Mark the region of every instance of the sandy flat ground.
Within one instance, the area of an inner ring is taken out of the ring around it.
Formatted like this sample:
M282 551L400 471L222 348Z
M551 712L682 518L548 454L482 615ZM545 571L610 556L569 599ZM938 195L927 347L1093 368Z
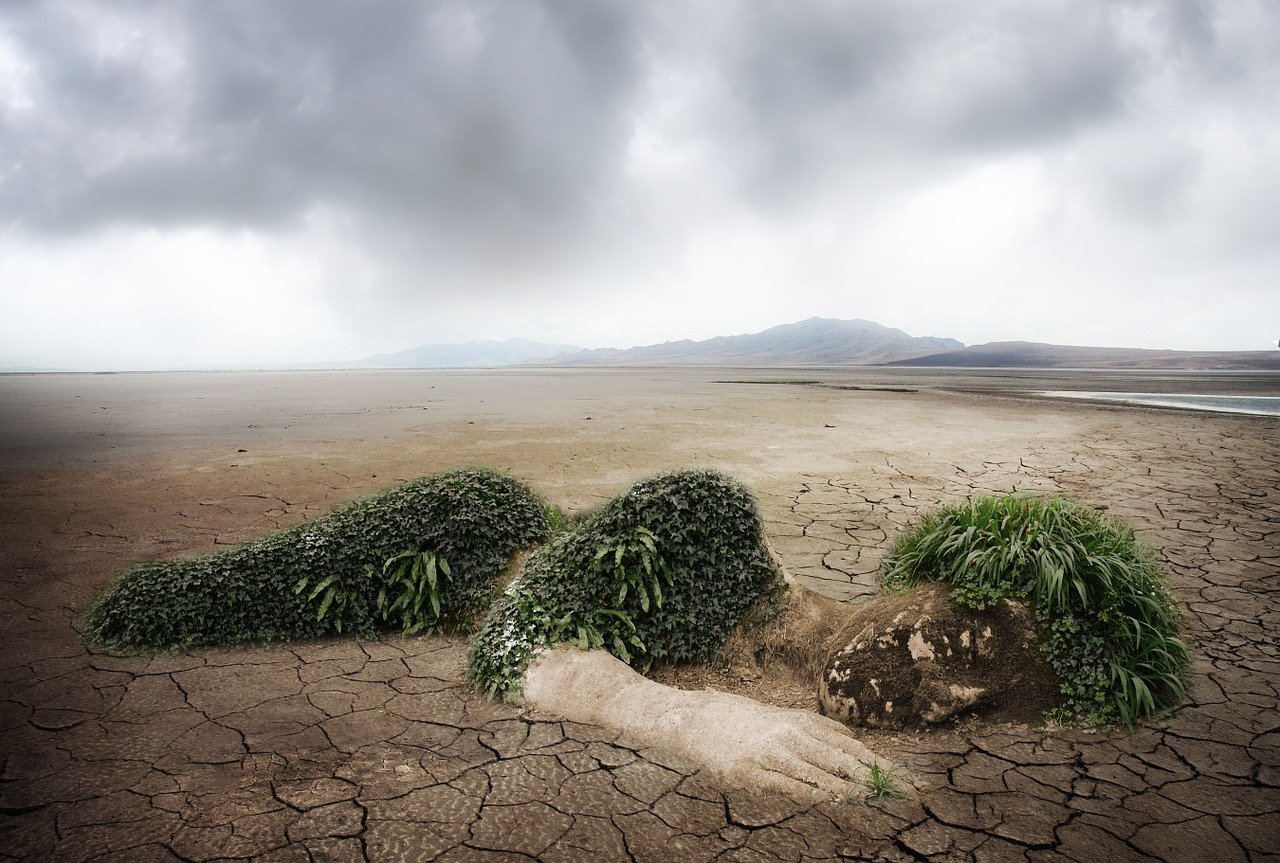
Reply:
M1280 601L1280 419L1042 401L1024 393L1068 388L1280 395L1280 376L1231 374L957 372L713 369L227 373L0 376L0 607L6 634L1 647L0 853L35 859L372 859L887 859L1262 860L1280 856ZM599 731L489 703L460 686L463 644L447 638L324 643L146 659L87 655L74 628L76 616L113 575L134 560L167 557L239 541L412 476L473 463L505 469L568 510L589 508L658 470L711 465L743 478L759 496L770 536L790 568L824 593L854 602L875 590L874 572L890 536L926 508L979 491L1030 490L1070 494L1123 516L1167 559L1196 655L1190 703L1167 723L1101 733L974 725L874 741L924 780L918 799L883 807L793 804L724 790L657 751L632 752Z

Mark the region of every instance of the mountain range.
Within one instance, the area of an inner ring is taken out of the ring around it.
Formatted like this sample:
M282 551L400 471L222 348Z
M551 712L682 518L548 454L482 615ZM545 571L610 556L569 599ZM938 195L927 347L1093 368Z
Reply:
M509 366L753 366L757 367L866 366L1005 368L1264 370L1280 371L1280 350L1215 352L1072 346L1019 341L1005 341L969 346L949 337L917 336L867 320L844 320L814 317L795 323L780 325L756 333L716 337L699 341L683 340L623 349L608 348L592 349L513 338L500 341L475 339L459 344L426 344L398 352L380 353L356 360L284 364L278 363L218 367L237 369L359 369L482 368ZM0 368L0 373L49 371L53 369Z
M459 344L429 344L394 353L381 353L355 361L308 364L305 368L437 368L518 366L747 366L768 367L889 365L910 367L1160 369L1280 370L1280 351L1208 352L1072 346L1019 341L1007 341L968 346L950 337L917 336L867 320L846 320L815 317L799 322L776 326L757 333L716 337L698 341L688 339L622 349L586 349L514 338L503 341L473 340Z
M914 337L902 331L864 320L839 320L814 317L797 323L776 326L758 333L717 337L700 341L682 340L621 350L608 348L561 354L538 364L568 366L611 365L875 365L964 347L963 343L950 338Z

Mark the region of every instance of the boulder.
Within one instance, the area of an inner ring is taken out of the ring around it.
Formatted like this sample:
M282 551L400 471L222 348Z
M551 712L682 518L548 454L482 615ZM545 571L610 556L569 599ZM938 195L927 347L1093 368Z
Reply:
M973 713L1003 721L1036 721L1052 706L1059 686L1042 655L1033 613L1020 603L1004 600L980 611L957 606L944 586L930 585L871 600L853 613L831 643L835 645L820 676L819 691L821 713L851 725L893 728L918 727Z

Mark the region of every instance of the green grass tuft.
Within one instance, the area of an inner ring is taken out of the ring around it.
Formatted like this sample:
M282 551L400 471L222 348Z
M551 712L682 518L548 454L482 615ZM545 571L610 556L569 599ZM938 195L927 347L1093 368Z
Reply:
M864 799L871 801L894 800L901 799L906 796L905 790L896 777L897 771L895 767L882 768L878 762L873 762L868 769L867 776L861 781L861 792ZM857 791L857 785L849 789L848 798L853 798Z
M890 592L933 580L951 585L953 597L962 605L980 609L1007 597L1032 604L1040 624L1047 658L1061 682L1062 710L1093 724L1119 721L1129 724L1173 705L1182 696L1189 655L1178 634L1180 620L1155 558L1127 525L1084 505L1064 499L1011 495L977 498L938 509L895 540L881 568L882 585Z

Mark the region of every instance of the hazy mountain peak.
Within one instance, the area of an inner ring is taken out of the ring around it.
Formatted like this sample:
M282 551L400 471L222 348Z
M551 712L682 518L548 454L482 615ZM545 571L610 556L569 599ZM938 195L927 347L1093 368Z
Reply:
M778 325L757 333L715 337L700 341L682 340L621 350L610 348L582 351L553 358L547 363L557 365L774 365L791 366L814 365L867 365L961 348L963 344L953 339L927 337L919 338L868 320L813 317L799 322Z

